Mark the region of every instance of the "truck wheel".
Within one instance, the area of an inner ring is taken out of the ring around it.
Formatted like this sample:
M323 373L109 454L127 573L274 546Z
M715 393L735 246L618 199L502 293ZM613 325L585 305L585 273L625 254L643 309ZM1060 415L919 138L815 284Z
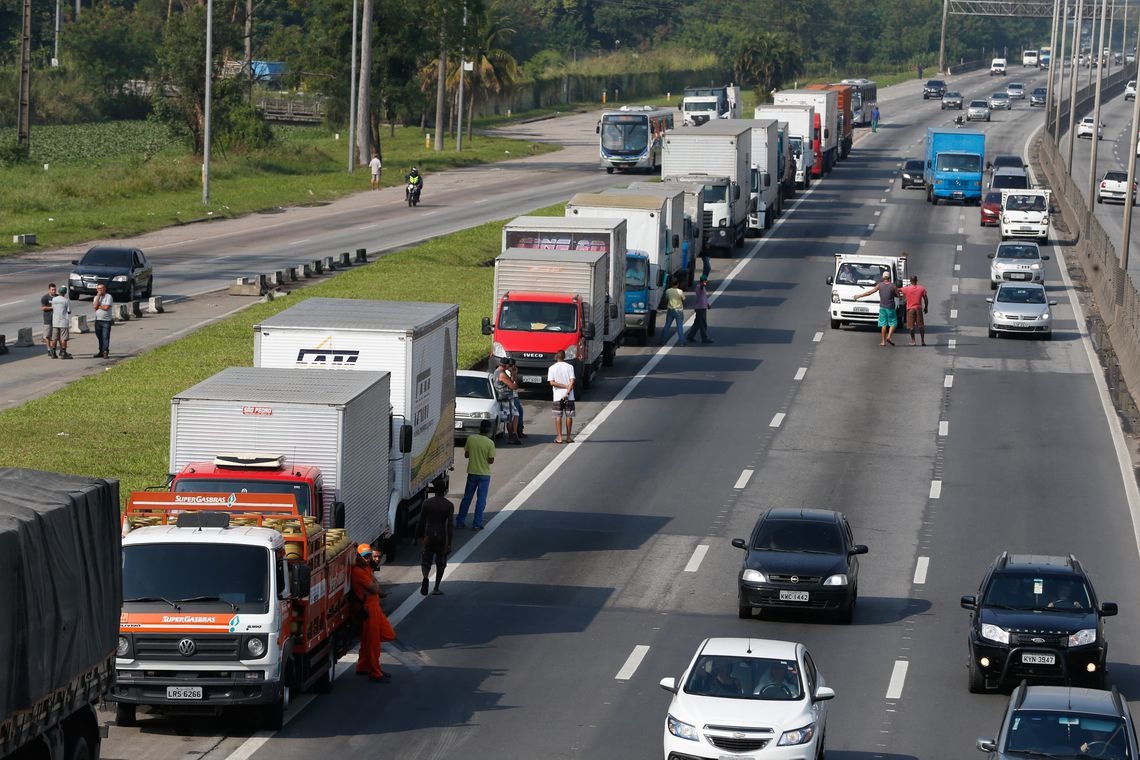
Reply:
M286 684L283 688L282 694L274 704L264 706L262 713L262 725L264 729L274 731L280 730L284 724L284 715L289 705L290 695L290 686Z
M647 343L647 335L646 331L639 331L637 335L636 341L638 346L645 346Z
M88 737L82 734L66 736L64 744L64 760L91 760L94 756L90 745L88 741Z
M649 313L646 335L650 337L654 336L656 332L657 311L653 311Z
M614 362L616 354L616 347L612 344L606 344L603 349L602 361L602 365L606 367L612 366Z
M771 208L766 208L764 213L763 228L765 230L770 230L772 226L772 212Z
M115 725L122 727L129 728L138 726L137 715L137 705L118 702L115 707Z
M320 694L329 694L333 689L335 666L335 662L330 664L325 673L314 682L312 688L313 691Z
M606 170L607 174L613 174L614 172L614 168L612 167L607 167Z

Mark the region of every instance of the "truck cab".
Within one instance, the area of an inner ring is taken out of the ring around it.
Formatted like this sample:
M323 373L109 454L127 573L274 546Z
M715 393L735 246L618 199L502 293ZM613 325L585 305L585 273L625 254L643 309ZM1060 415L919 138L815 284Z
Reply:
M656 310L651 299L651 268L649 258L645 252L629 250L625 258L625 317L628 328L637 334L639 345L645 345L647 337L654 334L656 327ZM663 272L658 269L659 274L663 280Z
M566 360L574 366L580 387L588 388L589 343L595 339L595 327L588 316L585 302L580 296L567 293L507 291L498 303L494 323L484 317L483 332L493 337L493 356L498 357L508 356L515 359L519 369L521 382L528 385L542 385L546 383L546 371L553 362L554 354L560 350L566 352Z
M311 516L323 522L323 476L319 468L305 465L292 465L281 455L220 454L212 461L190 462L174 475L169 488L174 493L211 493L216 494L247 493L292 495L302 516Z
M1000 233L1002 241L1012 238L1035 238L1042 244L1047 243L1049 226L1049 214L1051 191L1038 189L1022 189L1018 190L1002 190L1002 200L1000 218Z
M906 274L907 255L890 256L855 254L835 254L835 272L825 280L831 288L829 311L830 329L837 329L846 324L876 325L878 321L880 305L877 297L866 297L857 301L854 297L882 281L883 271L890 271L893 284L902 287ZM905 319L905 304L896 302L896 309L902 311Z
M935 205L940 200L958 200L966 203L981 204L985 145L985 134L974 130L929 128L926 135L924 177L927 186L927 201Z

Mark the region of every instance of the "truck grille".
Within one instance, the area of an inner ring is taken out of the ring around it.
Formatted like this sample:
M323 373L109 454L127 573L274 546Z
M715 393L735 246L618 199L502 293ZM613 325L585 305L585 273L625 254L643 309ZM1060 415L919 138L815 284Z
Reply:
M142 634L134 636L134 650L136 658L142 660L177 661L212 660L239 660L240 643L241 637L236 635L215 635L201 634L191 635ZM180 652L180 643L184 640L191 640L194 645L194 654L184 655Z
M711 230L712 228L713 215L711 210L703 210L702 214L703 218L703 225L705 230Z

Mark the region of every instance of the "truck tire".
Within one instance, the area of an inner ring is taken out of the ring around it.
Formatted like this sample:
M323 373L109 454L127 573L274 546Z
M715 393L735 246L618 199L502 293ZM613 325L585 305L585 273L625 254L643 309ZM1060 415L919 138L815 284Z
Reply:
M767 231L771 229L772 223L772 211L770 207L765 209L763 223L763 230Z
M115 724L120 727L130 728L138 726L137 715L137 705L118 702L115 705Z
M607 167L606 170L607 174L613 174L614 172L614 168L612 167Z
M335 663L330 663L326 671L313 684L311 688L315 693L324 694L330 693L333 689L335 670Z
M289 704L291 693L291 688L287 683L283 688L281 696L273 703L262 708L261 723L265 730L278 731L284 726L284 716Z
M93 752L87 736L81 733L73 733L65 737L63 760L93 760L95 756Z
M647 324L646 335L650 337L654 336L656 332L657 311L650 311Z
M613 365L616 355L616 348L613 343L603 345L602 365L608 367Z

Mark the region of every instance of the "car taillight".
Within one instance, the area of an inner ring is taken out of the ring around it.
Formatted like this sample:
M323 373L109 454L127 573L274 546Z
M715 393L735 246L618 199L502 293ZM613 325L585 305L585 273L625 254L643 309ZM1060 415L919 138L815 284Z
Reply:
M1105 189L1107 186L1106 182L1102 182L1100 185L1101 190L1102 189Z

